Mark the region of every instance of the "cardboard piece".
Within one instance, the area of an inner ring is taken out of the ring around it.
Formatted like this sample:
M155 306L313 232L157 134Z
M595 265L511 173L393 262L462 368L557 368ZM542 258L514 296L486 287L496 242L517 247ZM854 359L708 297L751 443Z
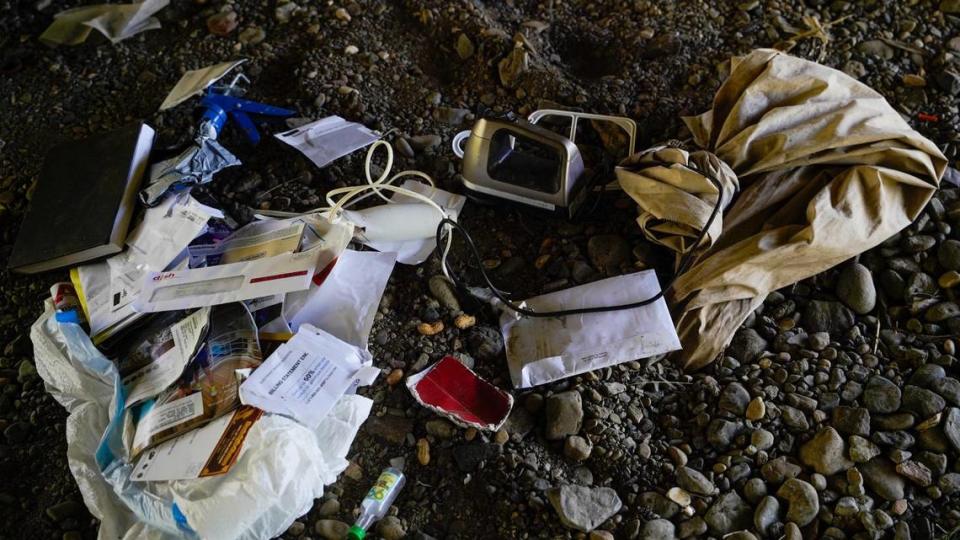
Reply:
M514 402L513 396L484 380L452 356L446 356L434 365L408 378L406 384L415 399L429 409L449 419L457 425L491 431L497 431L508 418Z

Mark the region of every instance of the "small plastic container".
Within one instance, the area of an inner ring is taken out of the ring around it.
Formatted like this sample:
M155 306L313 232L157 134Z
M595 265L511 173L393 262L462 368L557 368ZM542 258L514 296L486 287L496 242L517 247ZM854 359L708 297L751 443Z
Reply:
M367 494L361 504L361 512L355 523L348 531L347 540L363 540L370 527L385 516L405 484L405 477L401 471L391 466L382 471L376 482Z

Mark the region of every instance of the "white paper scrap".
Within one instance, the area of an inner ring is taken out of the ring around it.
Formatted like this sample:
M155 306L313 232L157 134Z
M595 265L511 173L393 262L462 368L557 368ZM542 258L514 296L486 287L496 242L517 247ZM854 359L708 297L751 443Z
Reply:
M501 315L501 327L512 381L517 388L526 388L555 381L597 369L680 349L681 345L664 299L662 298L651 304L633 309L549 318L519 318L509 309ZM525 301L526 306L536 311L551 311L621 304L650 298L661 291L655 272L649 270L611 278L539 296Z
M158 110L162 111L174 107L194 96L201 94L207 87L216 82L240 64L244 63L247 59L240 59L185 72L167 96Z
M316 428L344 394L355 390L356 386L370 384L380 372L372 364L372 360L368 352L338 339L328 333L308 325L302 325L297 333L287 343L283 344L244 381L240 388L241 401L269 412L290 416L311 429Z
M323 167L339 158L369 145L378 139L380 135L360 124L348 121L338 116L330 116L290 130L275 135L276 138L300 151L318 167Z

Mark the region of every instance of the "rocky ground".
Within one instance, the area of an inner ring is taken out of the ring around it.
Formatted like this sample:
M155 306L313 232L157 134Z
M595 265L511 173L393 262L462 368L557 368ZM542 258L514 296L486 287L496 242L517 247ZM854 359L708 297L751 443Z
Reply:
M367 393L376 400L375 411L356 441L347 473L283 537L337 539L378 471L394 458L405 458L408 486L378 531L386 539L568 537L615 538L949 538L960 525L960 387L955 340L960 331L960 191L945 186L913 226L857 260L771 295L718 361L696 375L679 374L664 358L637 361L521 393L507 427L493 435L458 428L417 406L399 380L451 352L504 388L510 384L493 313L429 285L437 261L395 270L377 318L371 350L385 374ZM451 136L481 115L522 114L547 105L632 116L640 123L640 146L684 135L678 115L705 111L720 80L719 63L730 55L777 44L850 73L884 94L912 124L956 160L960 66L960 2L783 0L724 3L690 1L536 2L448 2L437 0L331 2L223 0L177 1L159 14L164 27L113 46L102 41L52 50L36 40L56 12L75 4L58 0L0 0L0 260L8 255L45 151L54 142L98 132L144 117L158 128L160 146L175 145L189 136L193 122L189 105L159 115L155 109L183 71L242 56L249 58L250 97L295 109L305 118L336 114L389 130L402 165L430 172L442 186L456 191L458 165L447 148ZM39 314L48 286L66 275L19 276L3 272L0 291L0 538L95 538L96 528L66 467L63 412L35 376L27 328ZM629 201L611 198L575 224L515 210L469 204L461 221L472 231L499 284L523 296L655 264L660 256L642 240ZM253 149L227 134L227 144L245 163L220 175L203 194L243 223L255 208L305 209L318 206L326 189L360 179L361 160L353 155L322 171L272 139ZM453 321L461 311L477 317L476 326L460 330ZM445 329L428 336L417 325L439 321ZM813 30L820 24L830 36L824 43Z

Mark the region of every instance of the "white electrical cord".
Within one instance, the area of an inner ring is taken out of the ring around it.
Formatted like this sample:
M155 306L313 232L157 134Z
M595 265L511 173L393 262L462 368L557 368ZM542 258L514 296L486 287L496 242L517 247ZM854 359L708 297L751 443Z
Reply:
M404 170L390 176L394 160L393 147L383 139L378 139L368 149L364 163L366 184L331 189L326 196L327 206L314 209L304 212L292 212L261 210L256 215L271 217L290 217L321 212L326 213L328 219L333 220L341 216L341 211L372 195L377 195L388 204L394 204L393 200L384 195L384 190L400 194L415 199L428 205L437 211L443 219L450 218L444 208L427 196L417 192L394 185L397 180L408 177L414 177L426 182L432 188L436 188L434 180L426 173L416 170ZM372 159L377 147L385 147L387 160L380 176L374 180L372 176ZM444 275L450 279L446 263L447 255L452 243L452 235L448 234L441 261L441 268Z

